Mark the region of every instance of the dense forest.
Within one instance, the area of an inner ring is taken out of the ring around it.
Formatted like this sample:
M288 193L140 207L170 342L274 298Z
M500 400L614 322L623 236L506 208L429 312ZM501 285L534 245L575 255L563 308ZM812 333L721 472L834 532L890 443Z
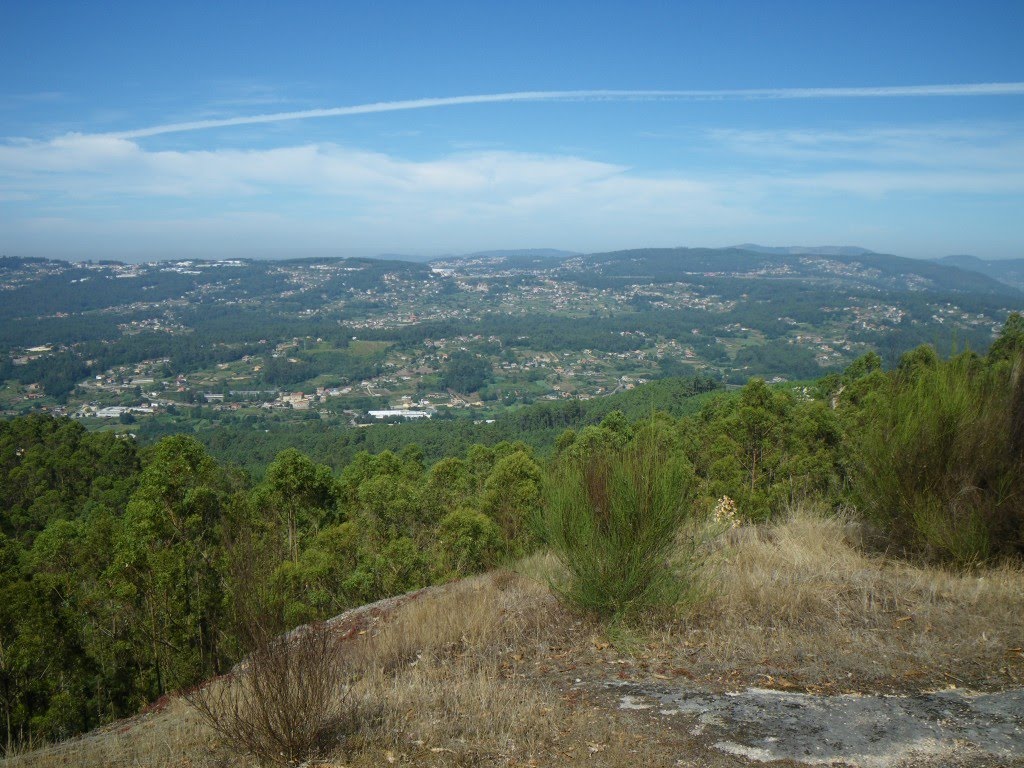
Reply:
M466 444L466 435L438 438L427 456L418 439L440 435L454 423L348 431L369 438L346 446L344 460L326 460L322 444L315 458L260 431L234 449L246 453L264 439L274 450L263 471L249 475L223 445L218 459L192 435L170 435L147 445L108 433L90 433L74 421L35 414L0 423L0 740L9 744L63 738L133 712L160 696L224 671L246 653L254 626L285 628L337 614L348 607L506 563L539 546L533 521L545 503L546 478L558 466L622 448L639 439L658 445L690 479L694 509L709 515L724 496L732 500L741 519L752 524L774 518L796 501L809 499L832 509L855 507L878 527L892 550L961 567L1024 553L1024 318L1014 313L985 357L967 351L945 361L926 345L906 354L890 369L875 352L809 386L772 387L755 378L733 392L716 391L709 381L668 379L653 384L649 398L545 404L489 426L490 444Z

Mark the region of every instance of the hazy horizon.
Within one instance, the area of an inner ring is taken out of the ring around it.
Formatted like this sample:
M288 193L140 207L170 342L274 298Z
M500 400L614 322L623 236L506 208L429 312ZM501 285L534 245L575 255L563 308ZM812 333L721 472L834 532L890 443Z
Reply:
M189 260L208 261L239 259L263 261L283 261L293 259L340 258L365 258L383 260L404 260L423 262L497 252L561 251L581 255L587 255L615 251L668 248L721 250L751 245L768 248L799 248L803 249L862 248L857 243L808 245L799 243L751 243L732 243L725 245L639 245L618 249L583 250L568 248L529 247L519 248L492 247L465 251L434 251L397 253L379 252L370 250L343 252L336 249L296 249L280 252L267 252L256 249L234 252L201 253L178 250L163 253L154 252L149 255L117 256L109 252L82 255L27 253L0 253L0 257L42 258L71 262L117 261L127 264L139 264L152 262ZM976 254L952 253L937 254L933 256L917 256L867 249L870 253L924 260L938 260L946 257L963 256L979 258ZM1015 258L1009 256L1001 258L981 259L985 261L1007 261Z

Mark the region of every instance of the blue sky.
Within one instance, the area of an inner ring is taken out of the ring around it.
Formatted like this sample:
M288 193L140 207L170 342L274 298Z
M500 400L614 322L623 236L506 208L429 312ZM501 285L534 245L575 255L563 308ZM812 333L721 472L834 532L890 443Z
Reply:
M435 254L498 248L552 247L583 251L649 246L722 246L742 242L773 244L853 244L919 258L966 252L987 258L1024 257L1024 2L920 2L348 3L56 3L7 0L0 13L0 254L84 258ZM399 102L525 92L547 95L408 108ZM370 111L314 117L304 113L371 104L391 105ZM282 112L294 118L259 122L245 119ZM675 92L661 95L598 94L594 91ZM957 87L925 96L938 84Z

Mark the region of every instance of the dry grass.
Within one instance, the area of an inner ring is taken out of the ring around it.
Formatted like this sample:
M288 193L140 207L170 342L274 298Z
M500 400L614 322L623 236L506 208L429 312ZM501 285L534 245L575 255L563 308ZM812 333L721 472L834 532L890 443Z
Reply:
M856 547L856 528L842 521L797 511L787 521L765 529L741 529L730 534L731 543L712 552L711 597L682 623L635 636L629 646L609 644L600 627L566 612L545 585L564 576L552 558L539 554L519 564L520 573L496 572L430 591L368 621L348 643L346 653L359 677L349 693L362 717L357 735L338 745L324 765L357 767L396 764L435 766L588 765L723 766L735 763L656 718L618 711L596 682L650 678L729 688L756 685L813 690L907 690L956 685L987 689L1024 683L1024 655L1014 651L1024 639L1024 572L1009 567L966 576L866 555ZM187 766L240 768L251 763L232 755L180 701L165 710L57 747L9 761L10 768L53 766Z
M353 692L365 709L382 713L375 739L379 747L400 748L408 744L443 750L471 742L502 754L516 754L529 749L532 742L545 737L543 726L551 709L538 692L523 684L522 666L528 654L544 647L546 632L543 619L558 608L544 589L511 574L498 573L463 581L432 600L409 603L375 635L363 639L364 677Z
M562 668L549 665L556 658L575 671L576 648L591 637L594 627L568 615L542 583L512 572L497 572L458 583L432 599L408 604L377 632L363 637L366 675L353 694L361 697L364 710L379 712L379 719L346 757L346 765L366 766L392 762L419 765L559 765L618 766L625 765L676 766L682 745L665 750L665 740L676 741L676 734L662 734L661 740L639 732L627 716L605 710L581 691L566 687ZM559 571L553 560L541 554L526 561L523 569L556 577Z
M530 640L539 639L547 622L544 618L558 607L545 587L511 572L498 571L458 582L427 600L414 601L402 606L392 619L363 641L363 651L369 661L383 667L413 662L416 657L448 658L472 650L474 658L486 657L494 659Z
M97 730L83 736L1 761L4 768L138 768L218 768L231 765L231 756L217 740L215 734L200 722L198 715L182 701L174 699L163 709Z
M739 677L762 684L778 677L802 687L851 690L917 688L950 684L990 688L1024 683L1024 657L1019 652L1024 635L1024 570L1006 566L969 575L867 555L856 547L858 527L844 520L798 509L784 522L766 529L742 529L734 533L731 544L721 551L712 598L679 627L659 639L660 650L681 652L695 671L720 678Z

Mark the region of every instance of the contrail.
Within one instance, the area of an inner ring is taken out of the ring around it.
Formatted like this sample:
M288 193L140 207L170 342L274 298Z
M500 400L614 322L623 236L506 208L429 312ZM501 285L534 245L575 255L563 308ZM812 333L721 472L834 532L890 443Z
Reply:
M99 134L111 138L132 139L171 133L204 130L225 127L317 118L423 109L463 105L495 103L560 101L697 100L772 100L854 98L1006 96L1024 95L1024 82L865 87L744 89L705 90L594 90L530 91L379 102L358 105L165 124L127 131Z

